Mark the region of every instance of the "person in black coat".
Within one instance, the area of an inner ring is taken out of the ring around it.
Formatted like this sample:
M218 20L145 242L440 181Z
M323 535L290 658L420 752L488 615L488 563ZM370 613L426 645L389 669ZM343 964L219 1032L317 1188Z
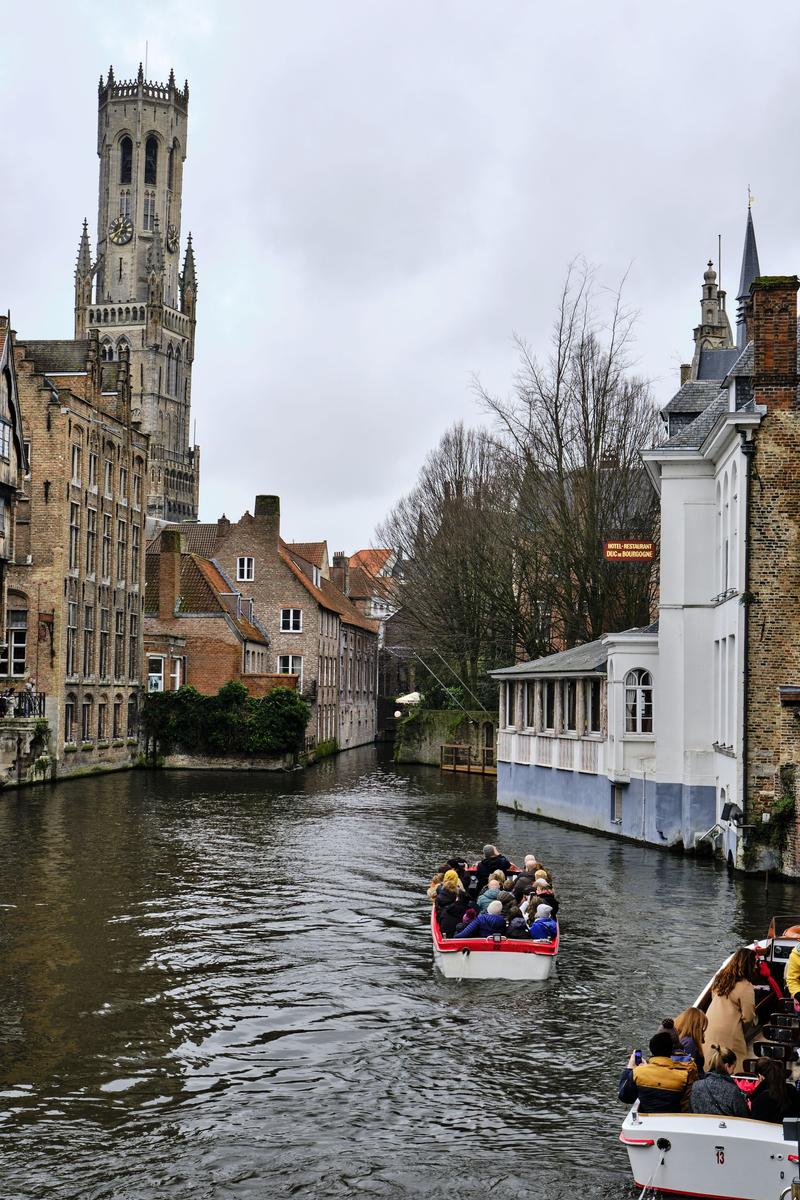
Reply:
M755 1065L755 1071L760 1080L758 1086L750 1095L751 1115L754 1119L779 1124L783 1122L784 1117L798 1115L800 1104L797 1092L786 1084L784 1063L773 1059L759 1058Z
M475 871L477 878L479 891L485 887L491 874L495 871L500 870L506 875L512 870L512 863L504 856L498 853L497 848L492 844L486 844L483 849L483 859L477 865Z
M436 908L439 927L443 937L450 938L454 937L458 926L462 921L467 910L470 905L470 900L465 892L459 891L448 903Z

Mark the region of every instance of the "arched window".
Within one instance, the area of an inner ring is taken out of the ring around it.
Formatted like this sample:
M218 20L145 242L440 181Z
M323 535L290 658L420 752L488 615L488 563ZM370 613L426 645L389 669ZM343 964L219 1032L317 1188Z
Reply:
M172 344L170 343L167 350L166 379L166 391L168 395L174 395L174 386L173 371L174 361Z
M130 137L124 136L120 143L120 184L130 184L132 181L132 141Z
M144 179L145 185L156 185L157 178L158 139L152 134L146 139L145 148L145 175Z
M101 345L100 355L101 357L101 361L112 361L114 356L113 347L111 343L108 339L105 339Z
M642 669L635 669L628 672L625 678L625 733L653 734L653 684L650 672Z
M147 190L144 194L143 221L143 227L145 231L154 231L155 209L155 193Z
M182 363L181 352L181 348L179 345L176 350L174 372L174 388L172 394L180 398L181 394Z
M65 698L64 715L64 743L69 744L74 743L76 739L76 727L75 723L76 715L76 697L74 693L68 693Z
M131 212L131 195L130 188L122 188L120 192L119 211L119 215L124 218L130 218Z
M168 160L168 176L167 185L170 192L173 188L174 178L174 160L175 152L174 145L169 149Z
M117 343L116 357L119 358L124 347L129 353L129 345L125 337L121 337Z

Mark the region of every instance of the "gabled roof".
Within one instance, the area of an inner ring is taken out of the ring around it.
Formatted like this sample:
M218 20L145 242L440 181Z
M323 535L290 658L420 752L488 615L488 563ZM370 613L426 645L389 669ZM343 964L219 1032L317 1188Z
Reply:
M321 568L328 562L327 541L307 543L294 543L288 542L284 543L289 551L314 566Z
M693 421L666 442L667 447L686 448L699 448L716 423L723 414L728 411L728 400L727 393L718 393L718 397Z
M701 413L715 398L719 393L721 379L714 382L708 381L692 380L683 384L679 390L664 407L661 411L666 414L679 413Z
M362 549L350 556L349 563L350 568L361 568L371 575L376 576L384 569L388 560L394 552L389 548L373 548L369 549Z
M87 354L88 344L87 340L22 340L17 343L26 358L33 361L35 371L42 374L56 373L81 374L87 371Z
M317 603L331 611L336 612L345 623L357 626L373 633L378 633L378 623L365 618L334 584L328 579L322 577L318 588L294 561L286 547L282 544L279 548L280 558Z
M230 586L213 563L195 554L183 553L181 557L180 592L178 614L226 615L242 639L267 645L268 641L263 632L244 615L238 616L234 596L228 604L223 597L230 595ZM146 557L146 583L144 609L146 615L157 616L159 609L159 553L147 552Z

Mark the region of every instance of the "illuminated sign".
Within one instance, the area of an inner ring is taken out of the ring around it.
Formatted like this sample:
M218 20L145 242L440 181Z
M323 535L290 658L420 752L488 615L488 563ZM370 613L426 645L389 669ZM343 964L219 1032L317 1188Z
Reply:
M654 557L654 543L650 541L625 539L604 542L603 553L605 561L636 561L643 562L652 561Z

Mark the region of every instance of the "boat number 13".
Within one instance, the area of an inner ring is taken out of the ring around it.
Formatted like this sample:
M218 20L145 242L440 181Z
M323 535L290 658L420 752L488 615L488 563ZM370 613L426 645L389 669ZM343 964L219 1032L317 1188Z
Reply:
M718 1146L715 1149L716 1161L717 1165L724 1165L725 1159L725 1152L724 1147Z

